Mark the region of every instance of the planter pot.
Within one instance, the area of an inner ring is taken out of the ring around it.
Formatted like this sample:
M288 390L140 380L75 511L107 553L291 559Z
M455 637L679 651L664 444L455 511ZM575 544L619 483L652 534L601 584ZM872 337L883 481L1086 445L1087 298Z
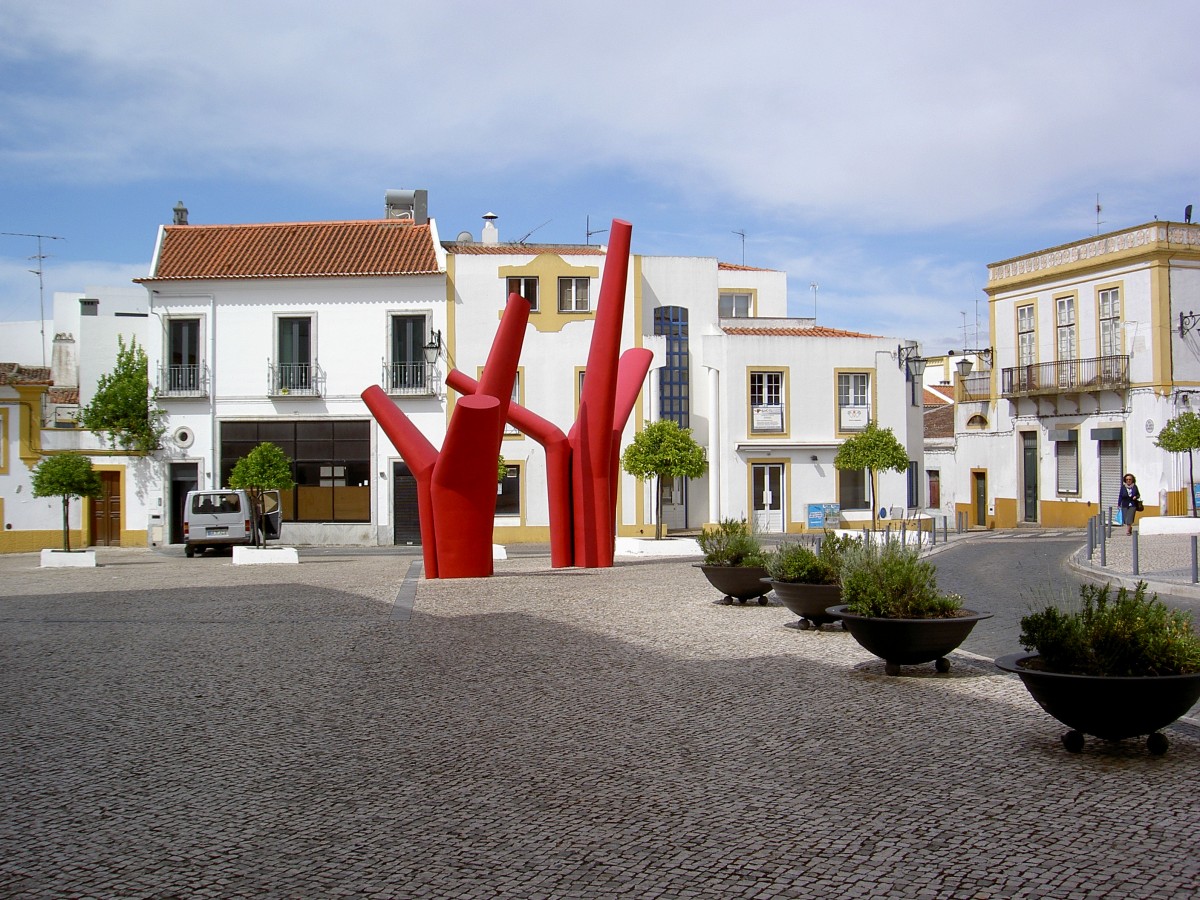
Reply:
M907 619L867 617L850 613L845 605L830 607L828 613L842 620L843 625L864 648L885 661L885 672L889 675L898 675L900 666L917 664L934 661L938 672L947 672L951 666L945 656L964 641L977 622L991 617L992 613L963 610L963 615L951 618Z
M70 551L43 549L40 554L40 567L45 568L70 567L96 567L96 555L94 550L78 551Z
M700 564L696 566L701 569L712 586L724 594L723 602L730 605L735 599L743 604L750 599L757 598L760 605L767 605L766 594L770 593L770 585L763 582L767 577L766 567L756 566L714 566Z
M841 597L841 585L799 583L775 581L764 579L771 587L781 602L793 613L809 624L802 624L802 627L811 627L836 621L837 617L827 612L828 608L837 604Z
M1001 670L1017 674L1035 701L1051 716L1072 730L1061 737L1064 745L1070 752L1079 752L1083 746L1085 733L1110 741L1148 734L1147 746L1152 754L1159 755L1166 752L1168 741L1159 731L1185 714L1200 698L1200 673L1168 676L1118 677L1065 674L1027 667L1037 654L1015 653L996 659L996 664Z
M298 553L295 547L277 547L263 548L243 546L234 546L233 551L233 565L242 565L299 564Z

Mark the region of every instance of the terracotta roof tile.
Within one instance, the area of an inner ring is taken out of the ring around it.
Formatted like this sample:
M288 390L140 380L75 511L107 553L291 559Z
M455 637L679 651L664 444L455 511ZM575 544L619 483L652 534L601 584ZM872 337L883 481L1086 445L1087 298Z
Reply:
M17 363L0 363L0 384L16 385L21 384L39 384L48 385L52 384L51 371L49 367L37 367L23 366Z
M206 279L419 275L440 273L431 226L390 219L365 221L231 225L187 225L165 226L157 263L151 277L137 280Z
M466 255L526 255L535 256L544 254L565 255L589 255L602 256L607 254L602 247L595 245L531 244L509 243L488 244L469 242L452 242L448 241L442 243L448 253Z
M718 261L718 269L728 271L749 271L772 272L776 270L722 262Z
M52 387L47 393L49 402L53 404L69 405L79 404L79 387Z
M791 328L779 328L744 326L721 326L724 333L731 335L772 336L805 337L854 338L873 338L878 336L868 334L837 329L821 326L806 328L795 327Z
M928 439L949 438L954 438L955 410L953 405L947 405L927 409L924 414L924 438Z
M923 406L927 409L942 406L952 402L941 394L931 390L927 386L923 390Z

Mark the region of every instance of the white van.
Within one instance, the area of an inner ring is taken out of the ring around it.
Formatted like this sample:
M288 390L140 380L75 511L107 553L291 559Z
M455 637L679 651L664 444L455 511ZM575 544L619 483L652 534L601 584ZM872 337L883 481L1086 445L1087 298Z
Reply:
M263 496L263 514L258 522L254 522L253 505L245 490L237 489L191 491L187 493L184 506L183 529L186 556L191 559L197 552L202 553L207 549L225 546L257 544L260 531L268 540L279 539L281 522L280 497L279 491L264 491Z

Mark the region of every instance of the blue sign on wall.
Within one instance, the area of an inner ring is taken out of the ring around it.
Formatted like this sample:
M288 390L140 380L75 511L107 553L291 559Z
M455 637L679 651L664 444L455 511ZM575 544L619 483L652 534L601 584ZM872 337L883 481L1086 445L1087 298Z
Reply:
M827 527L837 528L840 523L840 505L835 503L827 503L825 504L808 504L807 508L808 528L812 530L821 530Z

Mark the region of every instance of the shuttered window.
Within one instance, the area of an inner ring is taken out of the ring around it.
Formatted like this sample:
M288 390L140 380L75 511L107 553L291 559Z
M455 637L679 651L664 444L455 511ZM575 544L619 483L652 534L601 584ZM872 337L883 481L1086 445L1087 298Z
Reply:
M1079 494L1079 468L1078 443L1074 441L1055 441L1057 484L1057 491L1061 494Z

